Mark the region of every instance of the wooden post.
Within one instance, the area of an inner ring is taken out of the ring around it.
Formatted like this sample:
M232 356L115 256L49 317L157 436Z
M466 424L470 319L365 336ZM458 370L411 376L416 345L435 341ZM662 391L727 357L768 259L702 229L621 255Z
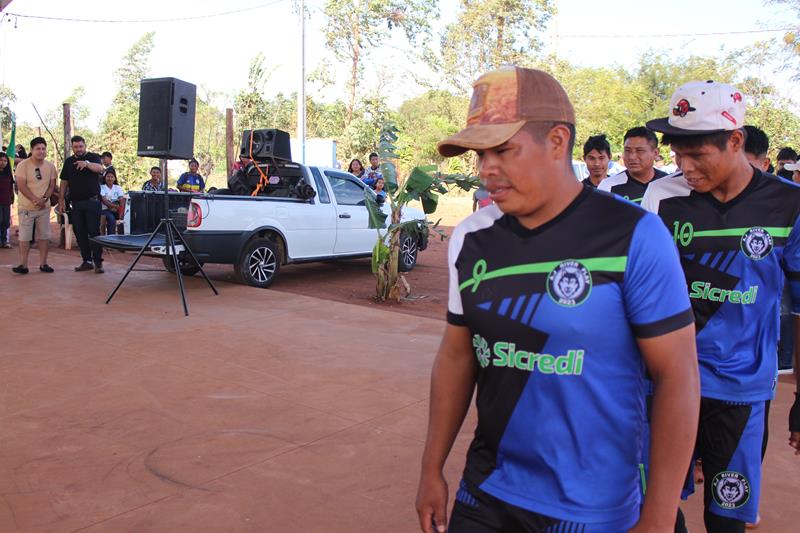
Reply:
M232 175L233 171L233 166L235 158L234 146L233 115L233 108L226 108L226 163L227 173L226 178Z
M64 132L63 155L63 162L71 155L71 142L70 140L73 135L72 127L71 110L69 103L63 103L63 128Z

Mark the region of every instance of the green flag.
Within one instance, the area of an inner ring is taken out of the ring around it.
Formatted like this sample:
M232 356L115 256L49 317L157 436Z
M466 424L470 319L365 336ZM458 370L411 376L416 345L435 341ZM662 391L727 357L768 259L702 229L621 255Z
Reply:
M11 164L13 165L15 157L16 149L15 150L16 144L15 138L16 130L16 125L15 114L12 113L11 116L12 126L10 139L7 148L6 153L9 159Z

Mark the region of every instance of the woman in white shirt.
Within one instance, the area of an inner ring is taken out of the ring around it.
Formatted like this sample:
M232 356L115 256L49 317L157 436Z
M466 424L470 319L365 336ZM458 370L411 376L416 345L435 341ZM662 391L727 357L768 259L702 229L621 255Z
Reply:
M121 200L124 196L124 192L117 182L117 177L113 168L108 168L104 175L104 184L100 186L101 192L101 200L103 205L101 216L105 218L106 224L106 233L111 234L116 233L116 221L118 216L122 216L121 209Z

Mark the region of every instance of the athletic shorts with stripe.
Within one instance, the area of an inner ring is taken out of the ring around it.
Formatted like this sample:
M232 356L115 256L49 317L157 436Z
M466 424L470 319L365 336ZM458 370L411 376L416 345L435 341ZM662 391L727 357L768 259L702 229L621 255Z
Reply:
M701 398L700 419L694 457L702 460L704 483L704 507L715 515L752 523L757 520L761 478L761 461L764 438L765 402L738 403L708 398ZM683 500L694 493L693 470L690 466L682 495ZM649 426L644 440L643 461L646 466L649 455Z
M594 523L585 523L571 522L543 515L509 504L474 487L462 480L458 491L448 527L448 533L614 533L625 532L633 526L638 517L628 517L614 522Z

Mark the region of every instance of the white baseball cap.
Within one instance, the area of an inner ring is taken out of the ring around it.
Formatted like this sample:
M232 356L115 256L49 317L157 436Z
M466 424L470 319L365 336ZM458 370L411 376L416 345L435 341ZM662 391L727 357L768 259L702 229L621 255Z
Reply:
M744 126L745 108L744 95L733 86L708 80L688 82L677 89L672 95L670 116L653 120L647 122L647 127L652 130L671 135L680 136L704 135L739 129Z
M794 171L800 171L800 159L798 159L795 163L791 163L785 164L783 168L787 170Z

